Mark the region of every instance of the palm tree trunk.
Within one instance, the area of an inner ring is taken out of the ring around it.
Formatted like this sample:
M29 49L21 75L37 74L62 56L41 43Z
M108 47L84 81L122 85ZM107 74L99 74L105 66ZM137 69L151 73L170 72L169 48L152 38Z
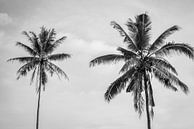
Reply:
M151 129L151 123L150 118L149 107L148 94L147 80L146 73L146 69L144 72L144 78L145 92L146 103L146 107L147 121L147 128L150 129Z
M36 126L36 129L40 128L39 127L39 114L40 104L41 90L41 82L42 84L41 79L42 81L41 76L41 69L42 71L41 67L40 65L40 73L39 77L40 75L39 80L38 94L38 99L37 112Z
M36 125L36 129L40 128L39 127L39 114L40 102L41 88L39 88L38 99L37 113Z

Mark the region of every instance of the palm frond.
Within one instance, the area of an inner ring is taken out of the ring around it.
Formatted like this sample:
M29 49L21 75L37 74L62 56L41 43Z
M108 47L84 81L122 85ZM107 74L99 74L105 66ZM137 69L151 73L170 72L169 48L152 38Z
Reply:
M152 84L151 83L150 79L148 79L148 93L149 103L151 107L154 107L155 105L153 94Z
M115 63L122 60L125 60L125 57L122 55L114 54L111 54L102 56L96 58L91 61L90 62L90 67L103 63L105 64L106 63L110 63L115 62Z
M129 69L137 64L139 60L136 58L130 58L132 59L128 59L122 67L120 71L118 72L121 73L128 71Z
M6 61L17 61L21 63L25 63L35 61L36 61L40 60L36 57L18 57L14 58L11 58Z
M41 76L40 74L41 78L41 82L43 86L43 91L45 91L45 85L48 81L48 79L47 75L44 68L43 70L42 68Z
M105 100L109 102L113 97L122 91L122 89L124 89L128 80L129 80L134 73L135 72L135 68L134 67L132 68L128 71L125 73L110 85L107 90L105 94L104 93Z
M50 29L46 31L48 31L48 32L46 40L44 46L43 51L44 49L45 53L48 53L46 54L51 53L53 52L50 52L50 47L53 47L53 42L55 41L56 37L56 33L55 29Z
M135 25L136 24L144 24L144 29L146 30L150 30L151 28L151 20L149 16L149 15L146 14L146 13L142 13L144 14L137 15L135 19L136 19Z
M135 72L131 78L129 83L126 89L126 92L130 92L134 90L134 88L139 86L139 81L140 83L138 76L139 78L138 74L140 73L136 72Z
M141 93L138 93L138 91L134 91L133 95L134 93L134 107L136 112L138 112L139 116L140 118L144 109L144 99Z
M56 47L60 45L60 44L68 37L64 36L60 38L54 42L54 47Z
M39 88L40 84L39 86L41 79L40 75L42 70L40 70L40 65L37 66L36 79L36 90L37 94L38 94L40 90L40 86Z
M178 43L170 43L172 42L169 43L165 45L155 52L156 57L157 56L161 56L168 55L174 52L175 52L186 55L187 56L192 59L194 59L194 48L189 45L190 44Z
M128 48L132 50L133 51L138 51L138 50L132 38L130 37L129 36L119 24L114 21L112 21L111 24L113 27L114 28L119 31L120 34L123 38L124 36L124 42L126 42L128 46Z
M69 79L66 73L59 67L51 62L47 62L47 65L50 66L46 68L48 68L49 71L50 69L50 72L55 73L58 75L64 76L65 78L69 80Z
M138 30L135 24L132 19L129 18L126 24L127 27L129 31L130 37L135 38L135 36L138 31Z
M37 67L35 67L31 77L30 84L30 86L33 82L35 77L36 70L37 72Z
M35 49L36 53L40 54L41 50L41 45L39 40L38 37L35 32L30 31L29 34L30 32L32 40L32 45L34 51Z
M53 54L49 56L48 57L49 60L62 60L72 57L68 54L62 53L58 54Z
M154 42L150 47L149 50L149 52L153 52L159 48L157 47L160 47L164 42L166 38L172 34L180 29L180 27L176 25L175 25L171 27L162 33Z
M27 72L31 71L34 67L35 69L35 66L40 62L38 61L32 61L28 63L27 63L21 67L20 68L17 72L18 76L17 79L18 79L22 76L28 75L27 74Z
M156 69L154 69L153 72L156 79L158 79L158 81L162 83L165 87L174 90L172 91L177 91L178 89L171 83L173 83L172 80L173 79L171 79L166 75L160 71Z
M33 39L32 38L28 33L27 31L23 31L22 34L26 36L31 43L33 43Z
M144 109L144 99L141 93L141 91L140 93L138 89L136 89L133 91L134 99L134 107L136 112L138 112L139 116L140 118Z
M17 42L16 45L17 46L24 48L24 50L26 50L30 55L35 56L36 55L36 51L33 50L33 49L26 45L20 42Z
M139 56L134 52L129 50L127 50L121 47L118 47L117 50L121 52L125 57L126 58L128 59Z
M133 96L134 104L135 111L138 112L140 118L143 111L144 104L144 100L142 94L143 89L142 80L142 74L141 74L137 72L138 73L135 73L133 77L132 76L134 82L132 85L132 81L127 88L127 92L132 92Z
M164 83L168 85L168 83L173 83L181 88L181 89L184 93L188 93L189 91L188 86L181 81L174 75L166 70L161 68L162 67L153 67L155 76L158 78L163 79L164 82L166 82Z
M50 73L51 76L53 76L54 72L55 71L53 67L50 66L48 62L45 62L44 65L45 70ZM59 74L56 75L60 78Z
M152 65L156 65L157 67L161 67L167 69L171 71L177 75L178 75L178 74L174 66L171 65L170 62L169 62L165 59L161 57L149 57L149 61L151 61Z
M52 30L49 30L47 41L47 43L53 43L51 42L55 41L56 36L56 32L55 29L50 29Z
M150 37L151 23L150 17L147 14L143 13L145 14L141 14L136 17L136 20L135 25L138 31L136 34L135 38L135 42L138 49L141 50L147 49L147 48L149 44Z
M61 43L62 45L62 43L66 38L66 36L64 36L54 41L53 42L52 44L48 44L46 50L44 51L48 54L52 53Z
M38 36L41 44L44 45L45 45L49 34L49 30L45 29L47 28L43 26L39 29L41 29L39 35Z

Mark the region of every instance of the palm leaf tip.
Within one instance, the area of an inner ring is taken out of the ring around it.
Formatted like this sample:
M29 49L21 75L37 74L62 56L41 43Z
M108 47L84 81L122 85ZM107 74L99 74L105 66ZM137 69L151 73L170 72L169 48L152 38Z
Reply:
M93 59L91 62L90 60L89 67L94 67L95 65L95 63Z
M146 25L150 25L151 21L149 15L148 15L145 13L141 14L136 17L136 23L144 23Z
M189 92L189 89L187 85L182 82L183 81L178 80L177 83L180 87L182 91L186 94L190 93Z
M106 98L104 99L108 101L108 102L119 93L124 89L125 89L127 83L130 78L134 75L135 69L134 67L132 68L125 73L120 77L112 83L111 84L108 88L104 96Z
M112 96L107 94L107 91L104 95L105 101L107 101L109 103L112 98Z
M105 94L104 95L106 101L108 102L119 93L123 90L121 89L124 89L126 85L126 81L129 79L125 78L125 79L121 77L120 78L113 82L108 88Z
M89 64L89 67L93 67L99 64L100 64L98 60L97 59L96 57L95 59L91 60Z
M11 61L11 57L10 59L7 59L6 62L10 62Z

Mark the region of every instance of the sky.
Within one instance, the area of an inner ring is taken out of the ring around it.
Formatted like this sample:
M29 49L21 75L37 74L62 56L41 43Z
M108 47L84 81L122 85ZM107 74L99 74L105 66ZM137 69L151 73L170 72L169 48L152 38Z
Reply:
M107 88L119 75L119 70L123 63L105 65L101 65L93 68L89 68L89 61L96 57L104 54L115 53L118 46L125 46L122 41L123 40L119 33L110 26L110 21L115 21L125 28L125 24L128 18L133 18L137 15L145 12L151 17L152 23L152 41L158 37L164 30L174 25L179 25L182 29L165 40L188 43L194 46L193 30L194 16L194 0L178 0L174 1L164 0L0 0L0 91L0 129L35 129L37 101L36 87L35 84L30 85L30 73L27 77L16 80L16 71L22 64L15 62L6 62L7 59L19 56L25 56L26 53L21 49L15 46L16 40L28 44L27 38L20 33L23 31L32 31L39 33L41 25L50 28L55 28L57 33L57 38L67 35L67 38L56 52L63 52L71 54L73 57L62 62L56 62L69 76L69 81L62 78L60 80L56 77L50 77L46 87L46 91L42 93L41 97L40 116L40 129L103 129L139 129L146 128L146 116L144 112L140 119L138 115L134 110L132 95L122 92L118 95L109 103L105 102L104 98L104 94ZM194 114L194 89L193 84L194 66L192 61L183 56L175 56L168 57L169 61L176 67L180 78L183 81L189 86L190 91L187 96L182 91L174 92L165 88L153 78L153 86L156 105L154 109L155 115L152 125L153 129L190 129L194 128L193 118Z

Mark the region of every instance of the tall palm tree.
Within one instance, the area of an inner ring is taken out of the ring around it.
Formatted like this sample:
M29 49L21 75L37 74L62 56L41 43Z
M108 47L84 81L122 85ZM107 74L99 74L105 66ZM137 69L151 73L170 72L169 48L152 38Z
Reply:
M65 59L70 58L70 54L63 53L53 54L54 50L67 38L64 36L58 39L56 39L56 33L55 29L46 29L45 27L41 27L41 31L38 35L35 33L31 31L28 32L24 31L23 33L28 39L30 43L30 46L23 44L25 43L17 42L16 45L24 49L29 55L30 56L18 57L9 59L8 61L18 61L24 64L25 65L21 66L17 72L18 76L17 79L18 79L23 76L26 76L28 72L32 71L31 82L32 83L35 78L38 84L36 88L37 89L38 99L37 111L36 128L37 129L39 128L39 115L40 101L41 93L42 89L44 92L45 88L45 84L46 84L48 79L47 74L48 72L51 76L55 73L58 77L63 76L67 79L69 79L68 78L65 72L59 67L52 62L55 61L61 61Z
M154 116L153 108L155 105L151 81L153 75L160 82L167 88L177 91L177 85L184 93L188 93L188 86L178 79L177 74L175 67L170 64L164 57L164 56L175 53L180 53L185 55L194 60L194 49L188 44L173 42L165 42L165 39L176 31L180 29L176 25L169 28L165 31L150 45L150 36L151 24L150 17L146 14L141 14L136 16L134 21L131 19L128 20L126 24L129 32L128 33L117 23L114 21L110 22L116 30L118 30L121 36L124 37L124 42L127 46L127 48L118 47L119 54L110 54L98 57L94 59L90 62L90 66L93 66L104 63L108 63L121 61L125 62L119 73L122 73L122 75L112 83L108 88L104 96L108 103L113 97L119 93L124 89L126 89L126 92L132 92L134 99L134 107L141 117L141 115L144 108L144 99L146 104L147 124L147 128L151 129L151 122L150 117Z

